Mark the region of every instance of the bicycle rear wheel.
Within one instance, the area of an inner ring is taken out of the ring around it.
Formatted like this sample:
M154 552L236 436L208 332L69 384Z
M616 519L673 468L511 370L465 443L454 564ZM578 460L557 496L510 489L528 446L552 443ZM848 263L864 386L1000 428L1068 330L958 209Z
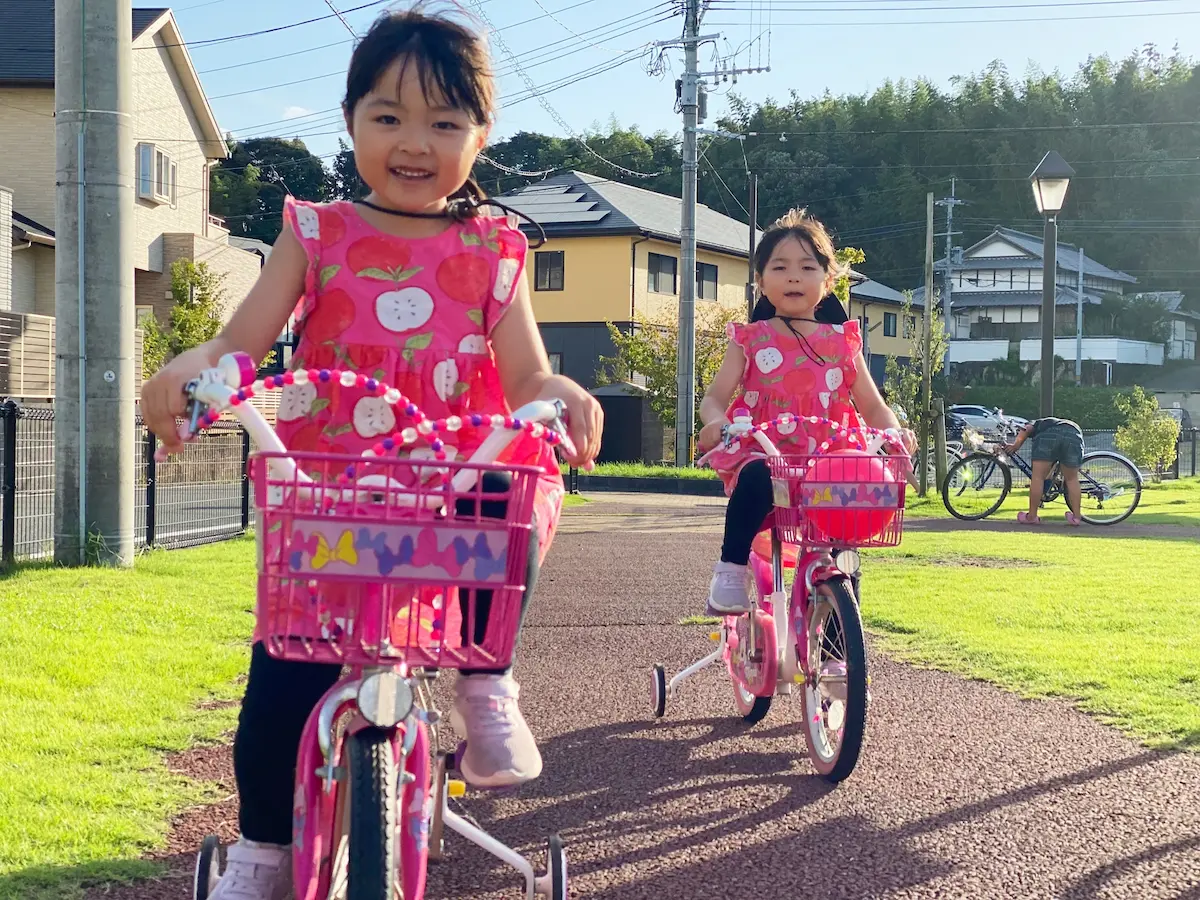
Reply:
M1081 518L1090 524L1099 525L1109 525L1118 523L1129 517L1139 504L1142 487L1141 475L1134 464L1124 457L1109 451L1095 451L1084 455L1080 472L1081 502Z
M803 730L810 760L820 776L831 783L837 783L849 776L857 764L865 735L869 685L864 635L859 611L847 579L839 578L817 585L814 589L807 612L804 633L796 635L798 655L807 660L807 676L802 693Z
M345 746L345 758L348 766L349 802L349 838L347 900L396 900L401 894L399 838L400 800L397 788L397 770L389 735L385 730L369 728L348 736Z
M983 519L996 511L1003 503L1011 489L1011 473L1008 466L990 454L979 452L965 456L952 464L941 489L944 505L953 516L961 520L971 521Z

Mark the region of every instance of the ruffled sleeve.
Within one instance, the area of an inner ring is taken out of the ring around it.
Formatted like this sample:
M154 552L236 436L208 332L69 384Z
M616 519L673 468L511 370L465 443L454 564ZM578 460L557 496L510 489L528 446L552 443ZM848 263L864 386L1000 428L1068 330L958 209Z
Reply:
M484 332L489 336L514 299L521 279L524 275L528 245L527 237L505 218L489 218L475 219L480 229L484 246L496 254L491 273L492 281L491 290L484 303Z
M854 356L863 350L863 344L860 323L857 319L850 319L842 325L844 338L846 342L849 356Z
M744 353L747 349L747 342L751 331L754 327L754 323L739 323L731 322L726 324L726 336L730 342L741 348Z
M285 226L292 230L304 250L307 262L304 294L298 301L293 314L297 331L301 330L304 318L308 315L315 303L320 284L320 260L322 243L321 224L321 209L319 205L297 199L289 195L284 199L283 216Z

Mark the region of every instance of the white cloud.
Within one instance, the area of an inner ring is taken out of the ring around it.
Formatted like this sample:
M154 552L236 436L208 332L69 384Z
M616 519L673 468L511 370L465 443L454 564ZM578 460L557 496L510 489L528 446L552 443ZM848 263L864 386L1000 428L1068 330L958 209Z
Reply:
M298 106L288 106L283 111L281 119L293 119L311 115L312 111L304 107Z

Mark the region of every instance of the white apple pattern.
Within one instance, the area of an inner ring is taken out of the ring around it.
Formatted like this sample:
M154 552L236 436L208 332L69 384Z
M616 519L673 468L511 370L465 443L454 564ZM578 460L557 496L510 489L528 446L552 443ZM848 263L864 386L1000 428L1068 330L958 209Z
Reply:
M844 333L844 326L841 324L833 324L832 328L835 333L842 334Z
M301 238L314 240L320 238L320 231L319 216L314 209L303 206L295 206L294 211Z
M826 385L830 391L836 391L844 382L844 371L839 367L834 367L827 371L825 377Z
M760 396L758 391L747 391L744 395L744 400L748 407L753 408L757 406Z
M769 374L780 367L784 361L783 354L777 348L771 347L767 347L758 351L755 355L755 363L760 372L764 374Z
M777 428L778 433L785 436L793 434L797 430L798 424L797 420L794 418L793 418L781 423Z
M824 408L828 409L830 402L831 394L828 392L820 392L818 396L821 403Z
M277 413L277 419L282 422L291 422L305 417L310 411L317 397L317 387L310 383L301 385L293 383L285 386L281 392L280 403Z
M440 400L445 401L452 396L458 381L459 372L456 362L452 359L447 359L438 363L434 368L432 377L434 389Z
M497 274L493 292L494 299L502 301L510 296L519 267L518 260L510 258L501 258L498 263Z
M815 438L809 435L808 439L807 450L807 454L811 455L815 453L817 445L817 442Z
M462 353L484 355L487 353L487 347L486 338L481 334L473 334L463 337L458 347L458 351Z
M367 439L390 433L395 427L395 415L390 405L381 397L363 397L355 405L353 411L353 424L356 431L359 436Z
M408 331L422 326L432 318L434 310L434 302L432 296L426 291L417 287L408 287L380 294L375 300L375 310L378 321L387 330L396 333Z

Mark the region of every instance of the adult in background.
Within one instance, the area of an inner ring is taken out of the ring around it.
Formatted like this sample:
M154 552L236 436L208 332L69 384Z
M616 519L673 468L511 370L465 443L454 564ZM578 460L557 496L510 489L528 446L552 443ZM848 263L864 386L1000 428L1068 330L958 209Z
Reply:
M1040 524L1038 513L1047 479L1054 464L1058 463L1063 476L1068 511L1065 516L1069 525L1078 526L1082 521L1080 515L1081 493L1079 474L1084 451L1082 431L1078 424L1070 420L1053 417L1043 417L1030 422L1005 449L1010 455L1015 454L1028 439L1032 441L1030 457L1032 469L1028 512L1018 512L1018 521L1024 524Z

